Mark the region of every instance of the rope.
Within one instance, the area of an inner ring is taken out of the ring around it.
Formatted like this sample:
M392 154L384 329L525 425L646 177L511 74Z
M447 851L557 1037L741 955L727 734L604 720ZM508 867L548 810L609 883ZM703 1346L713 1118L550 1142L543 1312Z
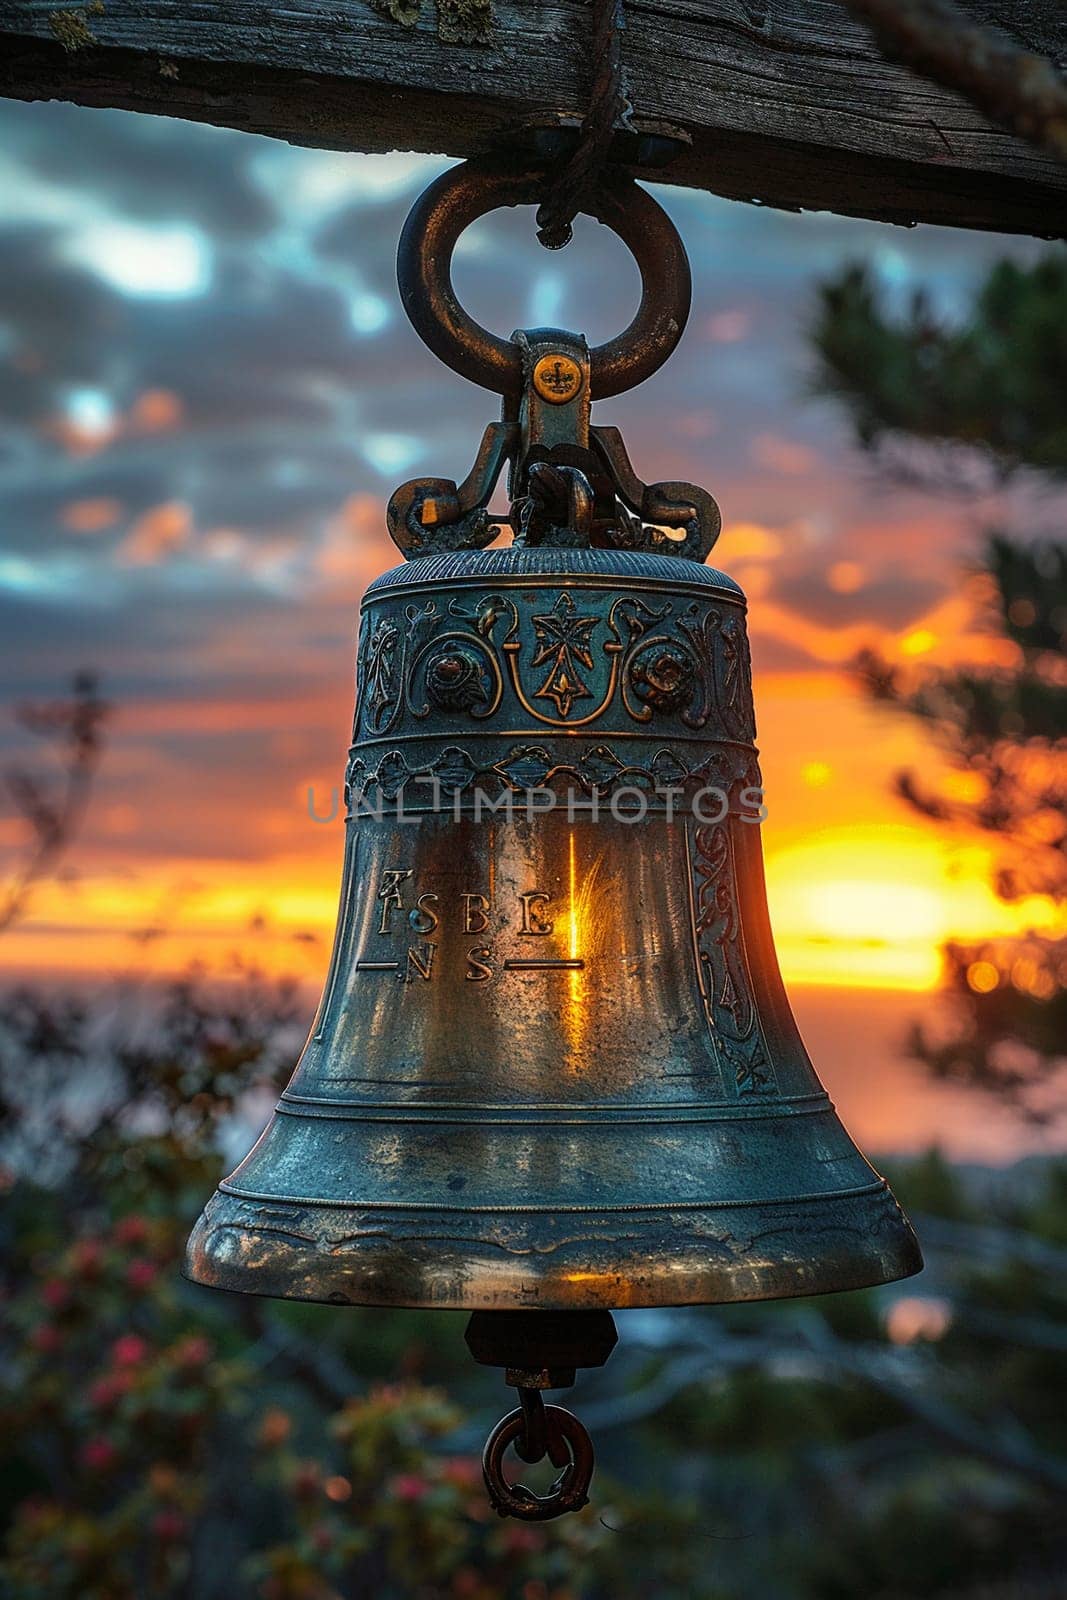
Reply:
M546 249L560 249L571 241L573 220L585 207L605 165L616 126L627 126L633 109L625 87L621 56L621 33L625 25L622 0L590 0L592 15L592 41L593 73L589 109L580 127L577 147L550 185L537 213L538 239Z

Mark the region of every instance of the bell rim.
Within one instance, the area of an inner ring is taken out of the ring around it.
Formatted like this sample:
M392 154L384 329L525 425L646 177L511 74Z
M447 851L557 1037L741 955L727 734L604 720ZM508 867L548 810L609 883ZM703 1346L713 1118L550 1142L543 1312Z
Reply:
M703 1208L672 1205L630 1209L623 1221L633 1223L635 1211L644 1210L650 1227L644 1240L636 1229L628 1250L618 1245L619 1212L593 1208L566 1213L561 1220L580 1224L565 1262L557 1264L545 1242L514 1245L505 1262L488 1239L492 1217L460 1209L446 1218L457 1229L452 1244L443 1250L439 1228L430 1252L425 1234L393 1234L391 1245L379 1246L406 1208L397 1206L375 1214L375 1226L364 1237L339 1229L349 1248L341 1252L325 1240L308 1245L308 1219L296 1210L286 1225L283 1201L276 1200L261 1257L251 1262L249 1243L258 1231L241 1209L254 1203L219 1189L191 1232L182 1271L188 1281L213 1289L332 1305L465 1311L517 1309L582 1310L741 1304L853 1291L900 1281L922 1271L923 1260L917 1236L883 1179L863 1192ZM743 1248L730 1260L731 1241L746 1234L763 1241L777 1233L793 1247L764 1248L763 1259L747 1257ZM820 1229L820 1254L813 1259L805 1228ZM604 1264L597 1263L597 1236L609 1230ZM523 1217L513 1213L501 1219L514 1227ZM416 1288L412 1274L424 1269L425 1276ZM361 1209L351 1205L349 1228ZM241 1248L233 1254L234 1235L241 1235ZM475 1237L462 1238L463 1221ZM539 1209L529 1220L541 1220L547 1212Z

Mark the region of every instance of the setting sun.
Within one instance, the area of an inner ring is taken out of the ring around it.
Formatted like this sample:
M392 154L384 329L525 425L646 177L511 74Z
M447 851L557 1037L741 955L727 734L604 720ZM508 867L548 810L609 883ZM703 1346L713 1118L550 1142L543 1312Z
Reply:
M844 986L926 990L936 988L941 970L939 947L945 940L986 938L1051 925L1054 913L1050 903L1036 895L1010 906L996 899L988 885L989 855L983 847L952 847L916 828L889 825L826 829L770 856L767 863L768 890L780 962L786 981Z

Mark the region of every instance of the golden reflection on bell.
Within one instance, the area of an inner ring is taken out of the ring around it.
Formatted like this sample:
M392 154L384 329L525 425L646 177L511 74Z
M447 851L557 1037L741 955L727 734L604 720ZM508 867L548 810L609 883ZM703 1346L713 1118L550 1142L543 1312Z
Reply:
M329 976L308 1045L261 1141L210 1202L189 1243L189 1275L224 1289L343 1303L470 1308L579 1309L733 1301L855 1288L918 1270L917 1244L891 1193L849 1140L806 1055L781 984L768 920L760 844L761 807L743 601L734 582L709 567L660 555L604 550L516 548L423 557L384 575L368 591L362 617L355 735L347 775L349 814L339 921Z

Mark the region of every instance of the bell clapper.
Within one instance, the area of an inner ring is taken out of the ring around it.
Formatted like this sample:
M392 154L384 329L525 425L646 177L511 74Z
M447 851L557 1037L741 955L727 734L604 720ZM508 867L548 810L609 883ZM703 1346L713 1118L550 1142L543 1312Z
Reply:
M483 1454L483 1474L489 1499L498 1515L543 1522L585 1507L594 1467L594 1454L591 1440L582 1422L565 1408L544 1404L540 1388L518 1387L521 1406L501 1419L488 1437ZM510 1483L503 1470L503 1458L510 1444L525 1461L533 1463L548 1457L560 1470L547 1495L538 1495L521 1482Z
M571 1387L578 1369L604 1365L618 1338L610 1311L509 1311L473 1313L464 1336L472 1355L479 1364L504 1367L506 1384L516 1389L520 1405L502 1418L491 1431L482 1454L483 1474L489 1499L498 1514L530 1521L548 1520L582 1508L587 1502L594 1466L593 1442L579 1419L563 1407L544 1404L544 1390ZM521 1482L510 1482L504 1471L504 1458L510 1446L525 1463L534 1464L548 1458L559 1472L547 1494L540 1496Z

